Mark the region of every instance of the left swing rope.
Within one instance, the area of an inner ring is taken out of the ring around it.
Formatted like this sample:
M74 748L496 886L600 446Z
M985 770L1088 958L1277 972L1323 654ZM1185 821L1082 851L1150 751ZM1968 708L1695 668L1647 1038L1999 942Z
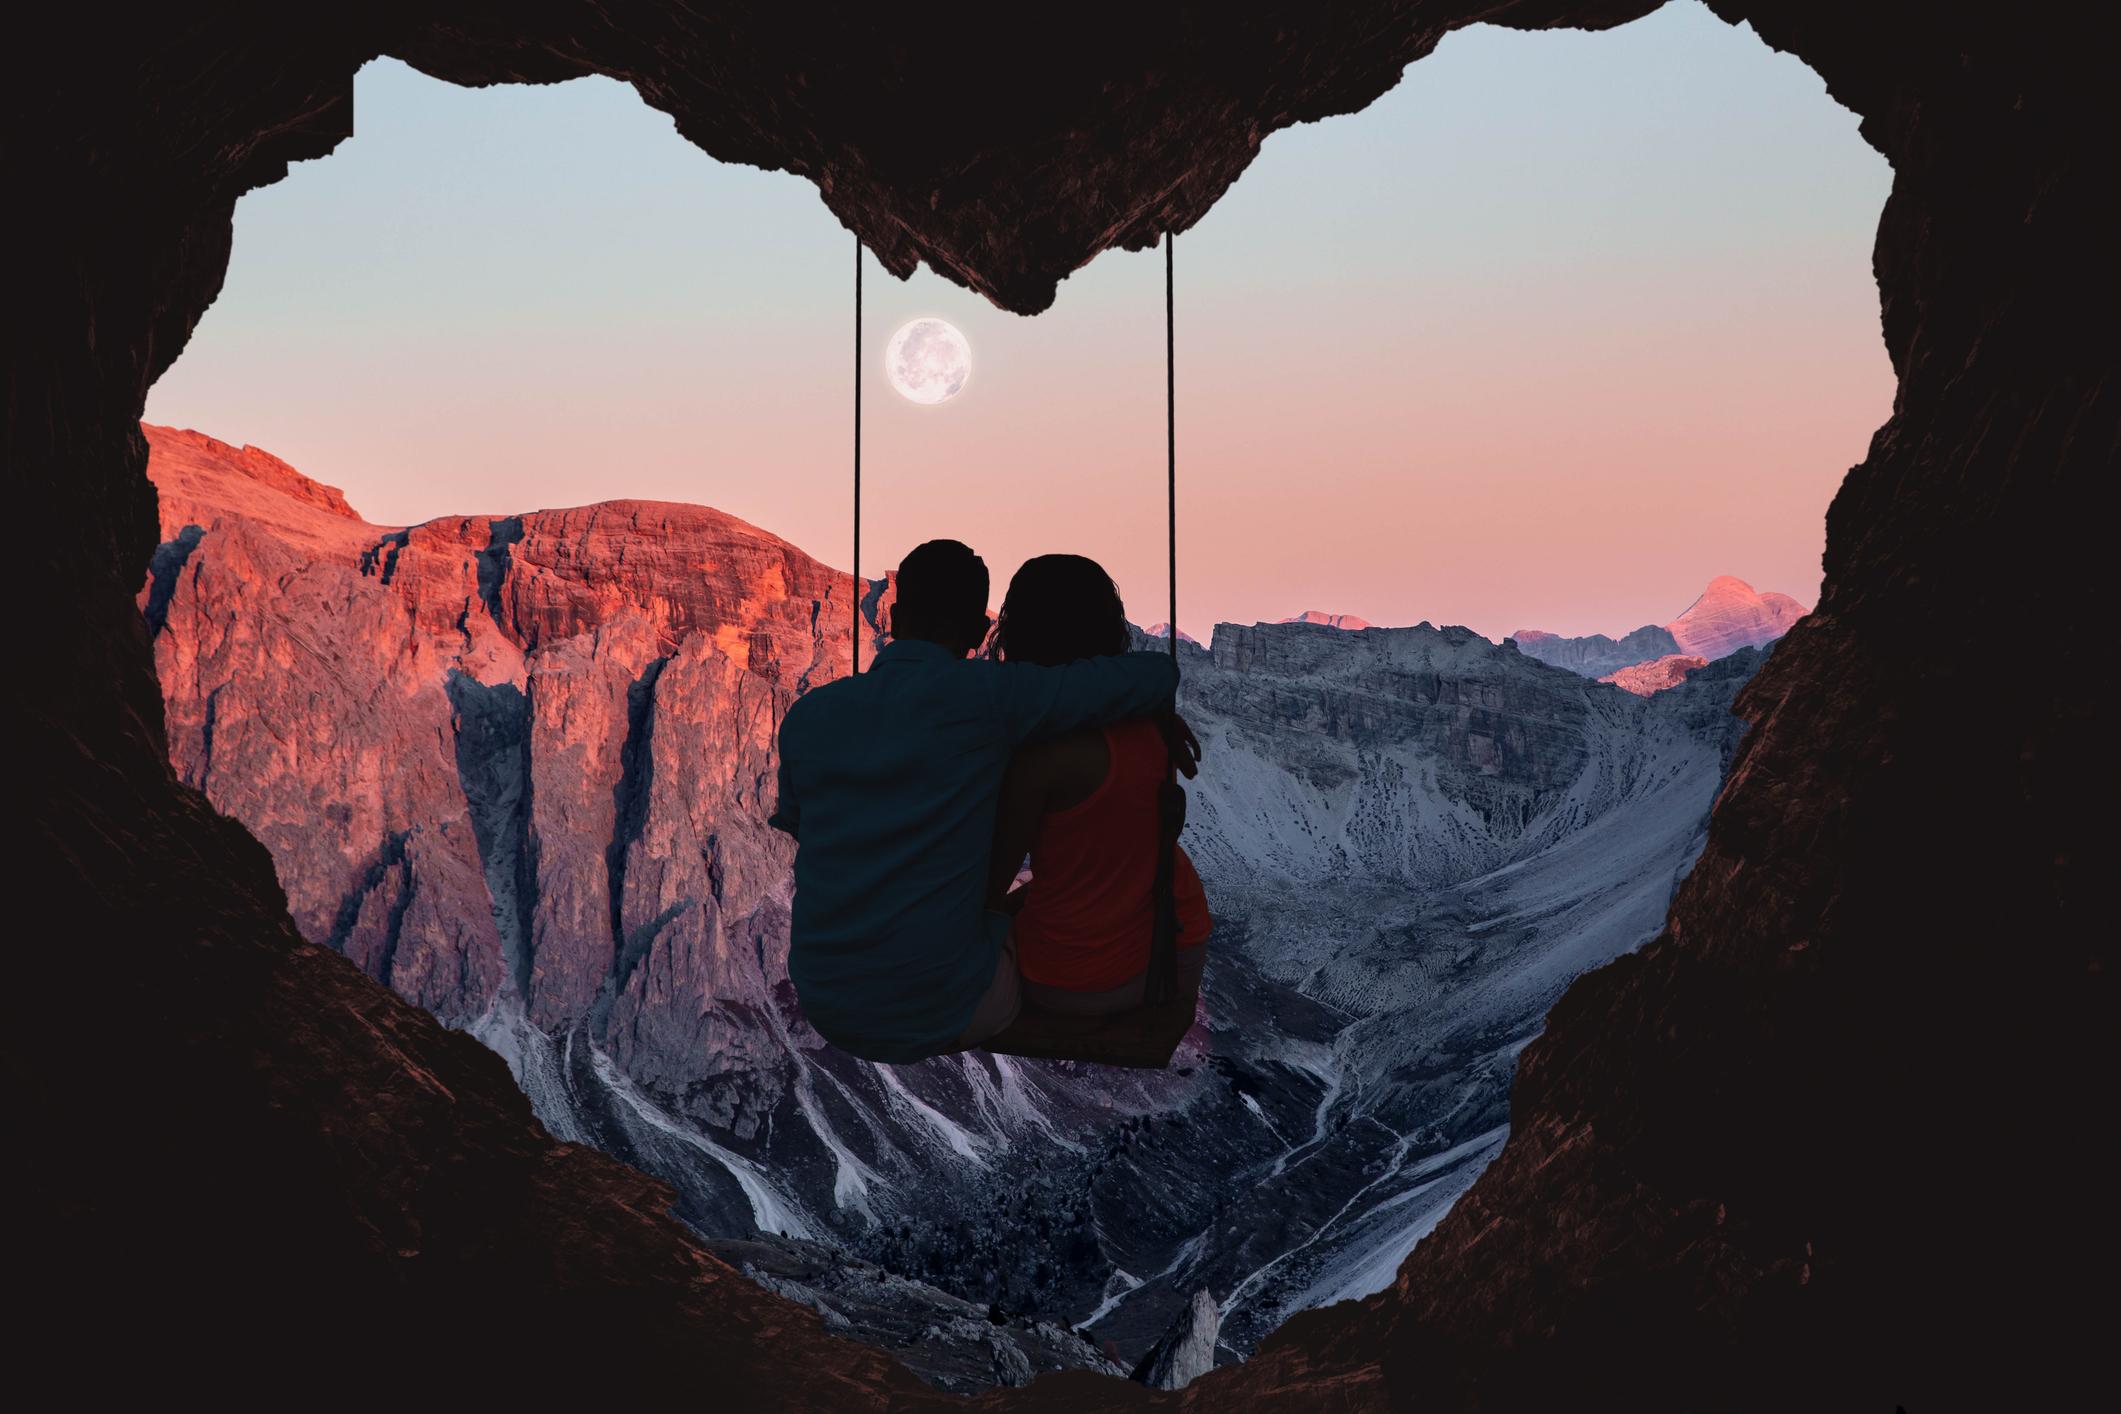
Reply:
M850 570L853 586L850 629L851 672L860 673L860 648L863 583L860 575L861 529L862 331L862 283L863 247L858 235L855 246L853 472L853 558Z

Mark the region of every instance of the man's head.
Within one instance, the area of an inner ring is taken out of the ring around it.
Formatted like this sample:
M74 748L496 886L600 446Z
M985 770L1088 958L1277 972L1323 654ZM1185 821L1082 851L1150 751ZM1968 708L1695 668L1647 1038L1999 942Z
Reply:
M937 643L961 657L979 646L989 628L986 612L990 583L986 565L968 546L953 540L932 540L915 547L898 567L895 601L888 625L893 638Z

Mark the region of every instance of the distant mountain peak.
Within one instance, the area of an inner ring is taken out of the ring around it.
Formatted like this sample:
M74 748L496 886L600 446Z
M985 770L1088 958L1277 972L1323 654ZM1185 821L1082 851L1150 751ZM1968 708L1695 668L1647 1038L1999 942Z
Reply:
M1338 614L1312 609L1295 616L1276 621L1280 623L1304 623L1321 625L1351 631L1374 627L1369 622L1352 614Z
M1734 575L1720 575L1713 578L1683 614L1665 626L1645 625L1617 639L1601 634L1566 636L1538 629L1519 629L1510 636L1527 656L1644 694L1676 685L1692 667L1774 641L1810 610L1788 594L1762 593Z
M1745 581L1729 575L1716 576L1684 613L1666 626L1683 654L1714 660L1744 647L1758 646L1779 637L1810 610L1786 593L1761 593Z
M1669 654L1651 660L1627 666L1601 676L1598 681L1612 684L1638 696L1649 696L1679 685L1694 671L1707 665L1707 659L1681 654Z
M1160 622L1145 629L1143 633L1152 638L1169 638L1171 630L1171 625L1165 622ZM1191 635L1181 630L1178 635L1181 642L1197 646L1201 646L1198 640Z

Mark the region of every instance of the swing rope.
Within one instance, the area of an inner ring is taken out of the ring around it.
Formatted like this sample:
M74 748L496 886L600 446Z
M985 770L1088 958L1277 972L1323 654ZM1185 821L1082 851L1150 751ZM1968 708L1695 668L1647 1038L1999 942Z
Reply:
M1167 449L1167 536L1169 649L1175 667L1179 659L1176 608L1178 593L1175 414L1175 320L1173 286L1174 238L1168 231L1165 239L1166 261Z
M857 234L855 250L853 468L853 557L851 564L853 587L850 627L852 674L860 673L861 604L864 596L860 568L861 536L861 408L862 364L863 360L862 309L863 245Z
M1150 1006L1166 1005L1178 999L1176 950L1179 930L1175 892L1175 854L1186 815L1187 797L1178 782L1179 741L1175 697L1162 723L1166 746L1166 777L1158 789L1158 851L1153 886L1151 949L1144 978L1144 1002ZM1177 614L1177 523L1176 496L1174 236L1166 232L1166 355L1167 469L1168 645L1175 670L1179 662Z

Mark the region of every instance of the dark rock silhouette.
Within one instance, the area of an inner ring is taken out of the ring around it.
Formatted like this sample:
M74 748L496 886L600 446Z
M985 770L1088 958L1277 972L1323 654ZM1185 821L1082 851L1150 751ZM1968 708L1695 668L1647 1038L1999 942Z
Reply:
M922 262L1018 311L1035 311L1084 259L1196 223L1274 129L1363 107L1457 23L1614 25L1653 8L1640 0L1076 10L1025 46L947 12L850 11L822 25L797 8L534 4L41 15L9 98L19 280L8 323L7 465L14 477L22 632L14 690L24 815L6 1064L21 1150L7 1175L21 1343L102 1391L328 1382L337 1395L707 1392L731 1406L842 1409L941 1406L911 1375L707 1258L664 1213L668 1190L538 1130L500 1063L295 933L263 849L171 776L138 591L159 542L138 414L221 284L235 199L347 137L354 69L385 52L456 82L628 77L710 155L801 174L895 272ZM2111 921L2093 911L2112 753L2096 672L1993 674L1985 645L2055 664L2102 639L2104 493L2116 455L2113 14L2098 7L1945 4L1887 9L1715 0L1711 8L1810 63L1896 170L1875 248L1885 340L1900 380L1893 414L1829 508L1825 590L1740 700L1754 725L1663 939L1576 985L1523 1059L1505 1151L1377 1298L1297 1318L1253 1360L1166 1398L1203 1408L1520 1407L1526 1404L2036 1406L2103 1379L2103 1309L2083 1295L2114 1262L2106 1081L2116 1061ZM1155 1397L1099 1375L1058 1375L981 1402L1000 1409L1123 1407Z

